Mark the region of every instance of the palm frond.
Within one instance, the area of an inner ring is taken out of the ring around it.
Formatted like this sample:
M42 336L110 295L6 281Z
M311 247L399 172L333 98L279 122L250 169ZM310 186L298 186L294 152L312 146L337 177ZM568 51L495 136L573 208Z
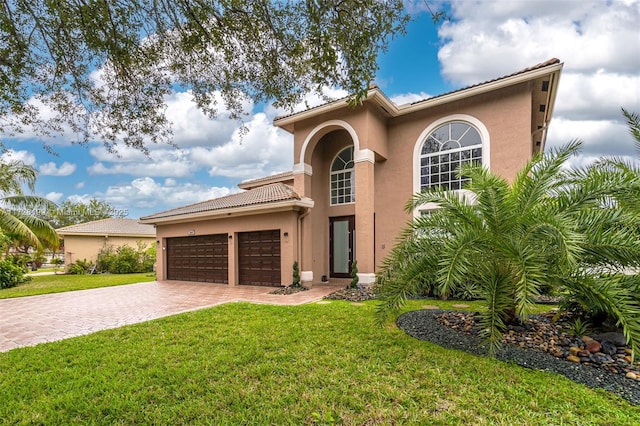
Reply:
M635 147L638 154L640 157L640 115L634 112L630 112L623 108L622 107L622 112L627 120L627 124L629 128L629 131L635 140Z

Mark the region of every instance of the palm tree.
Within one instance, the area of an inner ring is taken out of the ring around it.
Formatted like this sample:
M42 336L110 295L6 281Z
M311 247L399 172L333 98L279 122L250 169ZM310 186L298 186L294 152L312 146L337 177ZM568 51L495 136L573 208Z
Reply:
M412 221L403 233L399 242L385 261L378 280L380 303L377 313L380 322L399 309L409 296L435 289L445 296L470 282L476 285L487 306L481 320L482 331L493 353L500 345L505 326L516 319L526 320L536 298L543 287L564 288L573 297L615 318L635 350L640 342L640 288L637 277L623 274L624 268L640 266L640 246L637 227L624 226L639 218L618 201L626 196L640 199L640 171L614 162L577 171L564 170L562 164L581 149L580 142L572 142L564 147L531 159L511 183L476 164L463 166L459 173L471 178L465 198L458 193L434 190L417 194L407 206L408 212L425 203L436 203L441 207Z
M622 112L624 116L627 120L627 124L630 132L635 141L635 147L639 157L640 155L640 114L628 111L622 107Z
M12 160L0 163L0 228L5 234L14 236L25 240L34 246L40 248L44 246L57 247L58 241L58 236L54 228L46 221L38 217L36 211L55 208L55 204L48 200L41 197L24 194L23 185L25 185L32 191L34 190L37 173L35 169L21 161Z

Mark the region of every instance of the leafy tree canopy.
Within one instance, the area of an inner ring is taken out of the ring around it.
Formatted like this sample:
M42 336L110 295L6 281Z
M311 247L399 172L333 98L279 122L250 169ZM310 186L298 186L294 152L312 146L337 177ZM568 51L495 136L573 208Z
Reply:
M146 152L145 144L171 140L169 123L164 113L164 97L174 89L191 91L195 103L205 112L214 117L221 104L237 119L241 119L243 100L250 99L257 102L276 100L277 106L292 107L308 92L319 92L325 86L341 87L355 95L354 100L362 99L377 70L377 54L385 49L391 36L404 32L408 17L401 0L311 0L307 1L229 0L75 0L56 2L41 0L7 0L0 3L0 132L9 135L30 129L40 135L75 134L78 143L99 139L112 150L120 143Z
M67 201L62 202L58 207L47 212L46 219L50 222L55 229L71 225L115 217L122 217L124 212L115 208L105 201L100 201L94 198L87 203Z

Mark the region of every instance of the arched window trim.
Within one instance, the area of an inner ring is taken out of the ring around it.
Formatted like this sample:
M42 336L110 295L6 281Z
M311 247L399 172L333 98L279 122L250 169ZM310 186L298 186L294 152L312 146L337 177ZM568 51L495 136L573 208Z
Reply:
M331 206L338 205L351 204L355 203L355 150L354 146L347 146L340 150L333 158L330 164L329 183L329 192L330 204ZM346 164L351 163L353 167L333 171L334 163L338 160L343 161L339 156L346 150L351 150L351 160ZM339 192L341 189L345 192L341 196ZM339 187L340 183L344 184L342 188ZM345 175L349 173L348 177Z
M420 172L421 168L420 162L422 146L429 135L439 127L450 122L465 122L476 128L480 134L482 142L482 164L484 168L490 169L490 138L489 133L486 127L480 120L473 116L465 114L455 114L443 117L433 122L423 130L417 139L414 145L413 160L413 193L418 193L421 189L421 176ZM414 211L414 217L418 217L423 210L431 210L439 207L433 203L428 203L428 205L418 206ZM458 194L472 202L473 198L469 192L465 190L455 190Z

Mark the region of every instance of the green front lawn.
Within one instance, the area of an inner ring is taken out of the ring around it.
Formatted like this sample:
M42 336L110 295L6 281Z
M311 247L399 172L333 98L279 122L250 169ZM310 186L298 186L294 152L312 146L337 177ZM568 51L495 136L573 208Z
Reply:
M143 282L154 281L156 276L152 273L139 273L135 274L105 274L83 275L49 275L33 276L30 281L12 288L4 289L0 289L0 299L62 292L128 284Z
M341 424L349 425L426 424L476 425L491 424L615 424L624 425L640 423L640 408L604 391L593 390L556 375L525 369L511 364L449 350L409 337L395 327L379 328L373 325L373 302L357 305L335 300L329 304L284 307L235 303L30 348L16 349L0 355L0 422L7 424Z

